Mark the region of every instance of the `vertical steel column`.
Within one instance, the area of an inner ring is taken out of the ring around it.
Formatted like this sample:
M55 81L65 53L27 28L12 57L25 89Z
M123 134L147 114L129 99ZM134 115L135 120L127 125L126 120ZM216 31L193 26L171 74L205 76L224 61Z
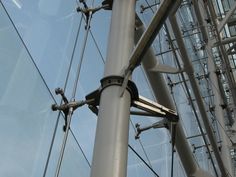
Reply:
M220 105L222 102L218 80L216 74L216 70L214 61L212 56L211 53L212 52L210 47L208 46L207 45L206 50L208 50L208 70L210 75L210 79L212 83L212 90L214 95L215 111L216 118L221 125L219 128L219 132L221 136L221 138L220 136L222 142L221 149L221 156L222 160L230 175L230 176L234 176L232 174L232 166L229 149L228 147L229 143L226 133L223 129L224 127L225 129L224 114L222 108Z
M91 172L91 177L126 177L127 171L128 138L129 130L129 122L131 98L130 93L126 90L121 98L120 91L121 87L113 85L114 86L109 86L104 89L101 94L98 118L95 142ZM132 51L134 43L135 12L135 4L136 0L114 0L113 4L109 40L107 50L107 57L104 76L119 75L123 74L122 71L128 64L130 55Z

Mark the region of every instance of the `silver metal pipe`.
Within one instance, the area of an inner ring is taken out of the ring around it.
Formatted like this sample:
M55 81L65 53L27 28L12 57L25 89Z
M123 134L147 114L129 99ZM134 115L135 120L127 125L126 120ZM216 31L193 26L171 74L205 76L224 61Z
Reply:
M129 122L131 98L130 93L125 89L124 94L121 98L120 94L121 86L113 85L107 87L102 91L100 101L96 133L91 172L91 177L126 177L127 171L128 140L129 130ZM120 75L123 68L128 65L129 58L133 48L134 43L135 11L135 4L136 0L114 0L113 5L108 46L107 49L107 60L106 60L104 76Z
M167 85L161 73L151 71L152 68L157 65L157 62L155 54L152 48L149 48L142 61L142 65L146 74L153 91L156 99L157 100L166 107L167 107L174 110L175 108L174 104L168 91ZM184 168L186 173L188 177L213 177L208 173L199 168L197 163L193 156L191 149L188 143L182 127L181 122L179 122L176 128L176 148ZM137 25L138 27L136 31L135 35L136 43L145 30L145 29L141 22L142 21L137 21Z
M227 173L225 167L221 158L215 138L208 118L204 104L204 103L201 96L199 87L196 80L195 79L194 74L194 70L191 61L188 56L187 51L185 47L179 27L175 16L174 15L169 18L171 26L172 26L175 37L181 53L183 64L184 62L184 68L189 78L190 83L194 94L196 99L197 104L204 124L205 129L212 147L214 153L222 176L227 176Z

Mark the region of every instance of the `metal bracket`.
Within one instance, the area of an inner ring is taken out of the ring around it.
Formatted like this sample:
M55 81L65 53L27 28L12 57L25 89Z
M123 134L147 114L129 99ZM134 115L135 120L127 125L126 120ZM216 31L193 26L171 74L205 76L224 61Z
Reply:
M157 103L141 96L138 94L138 90L135 84L135 83L128 79L126 89L130 94L131 96L131 106L135 107L143 111L141 112L134 112L134 114L139 115L148 115L156 117L164 117L170 121L173 122L178 122L178 116L176 112ZM101 92L106 88L110 86L115 85L122 87L124 85L125 79L124 77L120 76L109 76L102 79L101 80L101 87L87 95L85 98L87 99L85 100L93 100L88 104L90 105L90 109L98 106L99 104ZM91 110L96 113L97 113L98 108Z
M77 7L76 11L77 9L77 12L81 12L85 14L86 16L90 14L89 13L93 14L98 11L105 8L105 6L101 6L94 8L90 8L86 6L85 8Z
M135 84L135 83L128 79L121 76L109 76L102 79L101 80L101 87L87 95L85 100L92 100L89 104L89 109L94 113L97 115L99 110L97 106L99 105L100 100L100 96L103 90L110 86L116 85L121 87L122 89L125 84L125 89L130 93L131 97L131 106L132 106L141 110L143 111L130 111L131 114L136 115L146 116L161 117L165 119L162 119L162 120L147 127L142 128L141 129L139 124L136 125L137 130L137 134L135 137L136 139L139 138L140 133L151 128L161 128L163 127L168 128L168 123L177 124L179 118L176 112L175 111L168 108L155 102L143 97L138 94L138 90Z
M133 102L133 106L140 109L152 114L154 116L159 117L163 117L167 119L168 121L173 122L178 122L179 118L176 112L175 111L165 107L165 106L159 104L144 97L140 96L139 97L138 101L135 101Z
M156 129L157 128L167 128L167 129L169 128L168 123L169 122L165 119L163 119L159 121L149 126L148 126L141 128L140 129L140 124L136 123L138 124L135 124L136 129L137 131L135 137L135 139L139 139L140 138L140 134L144 131L148 130L152 128Z
M152 114L152 115L157 117L161 117L165 118L149 126L141 128L139 124L136 124L137 132L135 138L136 139L138 139L141 132L145 131L152 128L169 128L169 123L173 124L177 124L179 118L176 112L159 104L141 96L139 96L139 101L134 101L134 106L147 112Z

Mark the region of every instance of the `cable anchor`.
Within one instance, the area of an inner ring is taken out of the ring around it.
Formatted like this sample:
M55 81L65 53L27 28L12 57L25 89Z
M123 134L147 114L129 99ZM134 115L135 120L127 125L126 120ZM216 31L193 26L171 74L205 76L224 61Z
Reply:
M64 93L64 90L60 88L56 88L55 90L55 94L57 95L61 95L62 99L64 103L60 105L54 104L52 104L51 109L54 111L58 111L58 110L63 112L65 116L65 125L63 127L63 131L65 132L68 122L68 115L70 110L72 110L72 115L73 113L77 108L82 106L86 104L92 100L79 101L75 101L73 98L71 101L68 101L68 100Z

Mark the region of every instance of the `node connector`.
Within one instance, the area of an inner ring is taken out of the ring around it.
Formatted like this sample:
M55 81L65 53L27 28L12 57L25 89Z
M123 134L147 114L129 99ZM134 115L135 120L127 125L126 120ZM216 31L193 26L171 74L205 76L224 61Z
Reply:
M71 99L70 103L64 93L63 89L59 88L57 88L55 89L55 93L56 95L60 94L64 103L60 105L54 104L51 105L52 112L53 111L58 111L58 110L63 112L65 116L65 125L63 127L64 132L67 126L67 124L68 120L67 122L68 115L70 111L71 110L72 110L72 114L78 107L80 107L86 104L92 100L80 101L76 101L73 99Z

